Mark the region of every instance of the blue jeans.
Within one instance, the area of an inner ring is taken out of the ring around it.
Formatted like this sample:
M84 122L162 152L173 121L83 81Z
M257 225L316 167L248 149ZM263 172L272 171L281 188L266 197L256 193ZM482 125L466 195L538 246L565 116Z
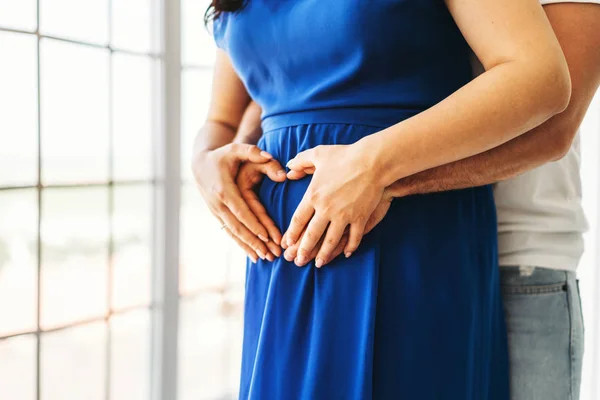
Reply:
M560 271L536 267L501 267L501 280L508 335L510 360L511 400L578 400L581 380L582 360L584 348L584 331L578 283L574 272Z

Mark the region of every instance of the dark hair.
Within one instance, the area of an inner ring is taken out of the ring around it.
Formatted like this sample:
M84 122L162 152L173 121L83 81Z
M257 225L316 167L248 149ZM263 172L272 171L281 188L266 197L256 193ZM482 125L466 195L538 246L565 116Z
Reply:
M222 12L233 12L240 11L245 5L247 0L211 0L211 3L205 12L204 19L206 25L211 21L219 17Z

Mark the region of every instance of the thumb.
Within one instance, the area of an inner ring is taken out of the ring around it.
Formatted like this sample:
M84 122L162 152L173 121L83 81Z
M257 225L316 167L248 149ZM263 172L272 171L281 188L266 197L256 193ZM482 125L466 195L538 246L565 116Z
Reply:
M273 159L272 155L265 151L262 151L258 146L254 145L239 143L231 143L231 151L236 157L239 161L249 161L255 163L264 163L269 161Z
M369 218L365 227L365 235L368 233L376 226L381 222L387 213L391 205L392 198L387 198L385 196L377 206Z
M306 150L296 155L293 159L289 160L286 166L291 170L299 171L312 170L314 171L315 166L314 161L314 149L309 149L311 150Z
M260 172L266 175L272 180L276 182L283 182L286 178L286 173L279 162L274 159L264 164L259 164L257 167Z

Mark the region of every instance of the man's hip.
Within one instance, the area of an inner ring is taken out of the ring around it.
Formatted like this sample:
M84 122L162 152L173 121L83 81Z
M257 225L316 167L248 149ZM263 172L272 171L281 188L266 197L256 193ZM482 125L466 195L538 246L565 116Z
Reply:
M501 267L501 280L508 335L510 359L511 400L579 400L579 395L584 344L584 329L578 285L574 271L565 271L529 266Z

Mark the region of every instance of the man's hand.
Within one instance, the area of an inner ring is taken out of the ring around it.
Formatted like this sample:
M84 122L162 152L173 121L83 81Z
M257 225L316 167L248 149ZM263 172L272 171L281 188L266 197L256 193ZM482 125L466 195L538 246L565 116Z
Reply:
M234 143L212 150L197 153L194 158L192 169L199 188L210 210L221 223L226 231L235 238L237 242L246 245L245 249L250 248L262 259L273 258L267 246L269 232L261 223L247 205L235 181L241 163L245 161L261 164L267 163L272 160L272 156L253 145ZM273 176L285 180L285 171L281 168L281 174Z

